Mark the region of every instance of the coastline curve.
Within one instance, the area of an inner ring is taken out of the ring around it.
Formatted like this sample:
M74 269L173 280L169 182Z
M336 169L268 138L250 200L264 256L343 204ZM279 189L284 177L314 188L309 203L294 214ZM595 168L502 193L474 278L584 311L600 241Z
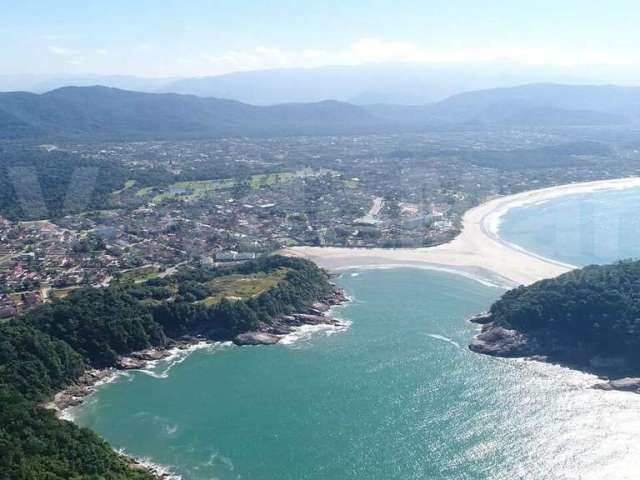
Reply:
M640 176L617 179L568 184L523 192L490 200L467 211L463 218L463 228L460 234L448 243L432 247L404 249L323 247L291 247L280 251L283 255L300 256L310 259L325 269L336 271L355 269L410 267L449 271L471 277L482 282L510 288L520 285L527 285L546 278L555 277L577 267L543 257L499 237L499 226L502 218L511 209L550 200L568 195L621 190L640 187Z

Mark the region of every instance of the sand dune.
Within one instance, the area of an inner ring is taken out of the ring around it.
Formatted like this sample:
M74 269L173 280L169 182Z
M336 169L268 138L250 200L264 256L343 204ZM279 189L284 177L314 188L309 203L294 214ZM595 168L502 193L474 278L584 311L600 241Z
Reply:
M330 270L339 270L356 267L383 268L398 266L409 266L453 271L507 287L535 282L541 279L553 277L570 270L573 266L543 258L500 239L497 233L501 217L511 208L549 200L564 195L640 187L640 177L572 184L525 192L492 200L468 211L463 218L463 232L449 243L434 247L409 249L310 247L295 247L282 251L286 254L305 257Z

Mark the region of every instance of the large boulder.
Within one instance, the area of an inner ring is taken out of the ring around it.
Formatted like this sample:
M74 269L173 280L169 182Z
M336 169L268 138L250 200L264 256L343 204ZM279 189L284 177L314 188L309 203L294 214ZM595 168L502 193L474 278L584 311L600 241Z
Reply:
M476 336L468 347L474 352L489 355L510 357L528 355L529 351L527 337L518 331L496 326L492 326Z
M233 341L237 345L271 345L275 344L279 342L281 337L273 334L261 332L246 332L236 336Z
M614 390L625 391L629 392L640 393L640 378L633 378L627 377L625 378L610 380L608 382L596 384L593 388L604 390Z

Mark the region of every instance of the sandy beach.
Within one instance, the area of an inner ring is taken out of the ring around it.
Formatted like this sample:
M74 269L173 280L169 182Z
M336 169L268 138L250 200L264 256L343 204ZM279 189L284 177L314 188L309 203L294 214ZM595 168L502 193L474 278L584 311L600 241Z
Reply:
M295 247L284 250L285 254L307 257L328 270L337 271L352 268L386 268L406 266L452 271L490 283L506 287L529 284L542 279L557 276L576 267L538 256L503 240L498 235L499 224L503 215L513 208L549 200L566 195L640 187L640 177L571 184L524 192L494 199L468 211L463 217L463 232L450 242L436 247L408 249L313 247Z

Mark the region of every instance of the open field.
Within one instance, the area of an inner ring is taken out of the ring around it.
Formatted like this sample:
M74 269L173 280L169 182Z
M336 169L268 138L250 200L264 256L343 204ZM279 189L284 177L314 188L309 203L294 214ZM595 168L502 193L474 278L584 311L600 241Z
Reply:
M189 181L175 183L169 186L168 190L157 195L153 198L153 202L157 203L169 198L182 198L186 200L192 200L205 198L211 193L216 191L230 189L239 184L243 180L231 179L219 179L215 180ZM335 173L330 170L324 169L318 169L305 168L290 172L283 172L268 174L262 174L250 176L246 181L251 189L255 190L269 186L283 185L288 183L297 178L320 176L330 173ZM143 195L142 190L136 193L141 196L148 193L148 189Z
M279 282L285 278L288 270L283 267L269 274L262 273L249 275L229 275L216 278L207 283L216 293L202 301L208 305L213 305L219 302L224 298L237 299L245 299L253 297L262 293L276 286Z

